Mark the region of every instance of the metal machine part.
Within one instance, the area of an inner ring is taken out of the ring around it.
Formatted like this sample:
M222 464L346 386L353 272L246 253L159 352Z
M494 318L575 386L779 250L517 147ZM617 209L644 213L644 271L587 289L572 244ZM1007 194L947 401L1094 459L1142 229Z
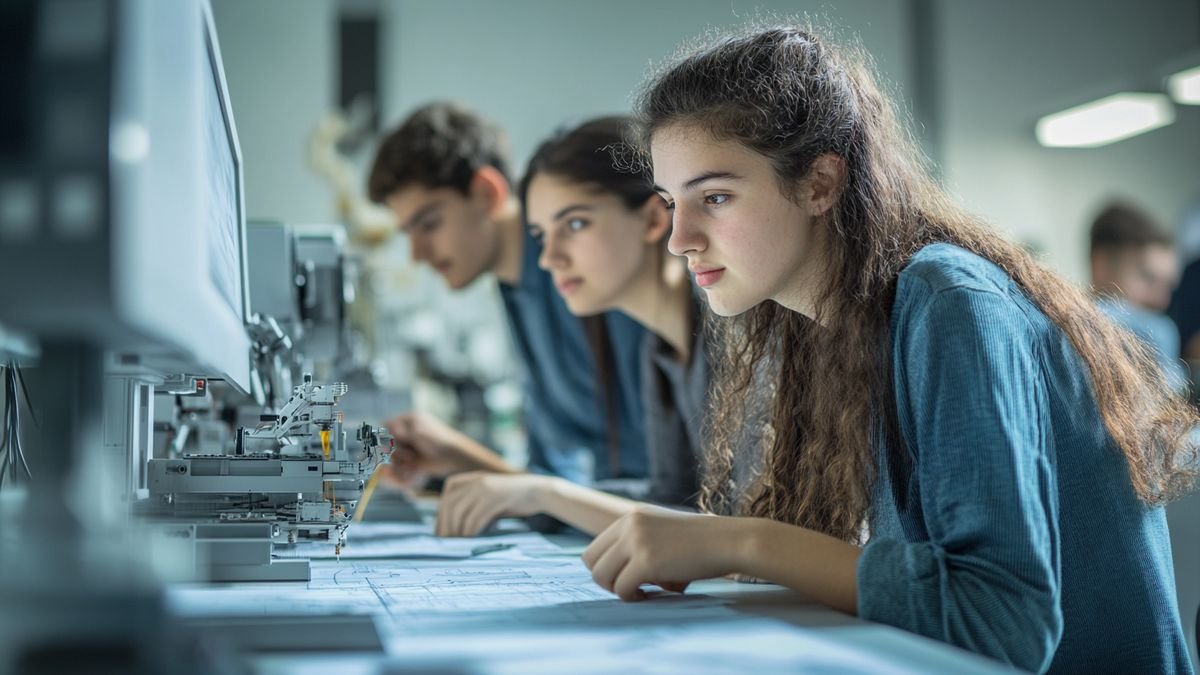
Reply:
M148 514L176 522L181 520L205 524L197 530L197 546L203 552L213 581L260 580L307 580L309 575L308 560L277 560L272 557L273 548L311 539L331 541L339 552L366 481L391 451L392 439L385 430L364 423L348 432L336 407L348 388L343 384L315 384L307 374L279 412L262 415L255 429L239 429L231 452L192 453L173 458L155 458L148 461Z
M333 366L346 355L347 343L346 307L354 302L354 289L345 272L345 229L339 225L294 225L296 266L296 282L299 288L300 314L305 333L300 341L300 351L315 364Z
M274 319L295 345L297 352L314 364L331 369L347 355L348 347L347 307L355 300L354 278L347 274L346 237L344 228L340 225L296 224L260 221L247 223L248 251L255 264L249 267L251 312Z
M293 367L296 360L293 339L273 317L254 313L247 324L247 329L252 339L252 346L254 357L251 374L251 389L254 400L260 406L279 407L282 403L281 398L293 389Z

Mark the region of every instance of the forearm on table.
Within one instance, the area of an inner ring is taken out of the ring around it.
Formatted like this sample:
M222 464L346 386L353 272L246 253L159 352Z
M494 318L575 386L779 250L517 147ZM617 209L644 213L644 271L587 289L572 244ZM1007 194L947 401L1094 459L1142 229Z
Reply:
M853 615L857 613L857 562L861 551L860 547L811 530L763 518L729 518L738 535L730 537L734 572L786 586L834 609Z
M509 464L497 453L467 436L463 435L458 442L460 452L459 463L459 472L472 471L487 471L510 474L523 473L520 469L516 468Z
M623 515L634 509L638 505L636 501L588 488L557 477L547 477L545 484L537 496L539 511L553 517L593 536L602 531Z

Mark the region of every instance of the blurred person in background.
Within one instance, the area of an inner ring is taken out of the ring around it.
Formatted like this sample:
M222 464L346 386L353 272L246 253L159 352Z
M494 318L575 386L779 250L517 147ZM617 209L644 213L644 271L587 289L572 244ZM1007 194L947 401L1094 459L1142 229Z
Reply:
M1187 386L1187 376L1180 358L1179 330L1165 313L1180 277L1178 258L1172 236L1143 211L1125 202L1112 202L1094 218L1090 233L1091 284L1101 310L1118 324L1135 334L1145 345L1153 350L1163 373L1172 387L1179 390Z

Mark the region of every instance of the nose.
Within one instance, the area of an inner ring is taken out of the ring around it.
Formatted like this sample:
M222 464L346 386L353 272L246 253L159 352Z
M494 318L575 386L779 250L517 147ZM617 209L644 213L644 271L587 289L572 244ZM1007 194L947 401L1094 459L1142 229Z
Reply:
M568 257L563 250L563 245L554 234L550 232L546 232L543 236L542 243L543 247L538 259L539 268L548 271L566 266L569 261Z
M414 263L419 263L431 260L429 247L422 237L410 234L409 240L411 257Z
M677 201L672 214L672 228L667 244L669 252L677 256L686 256L690 253L702 252L706 248L707 240L694 224L690 213Z

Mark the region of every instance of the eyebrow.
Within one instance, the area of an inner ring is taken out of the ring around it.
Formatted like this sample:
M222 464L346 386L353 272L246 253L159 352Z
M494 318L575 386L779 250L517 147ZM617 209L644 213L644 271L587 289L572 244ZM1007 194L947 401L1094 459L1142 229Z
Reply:
M428 217L438 211L443 206L439 201L426 205L417 210L401 227L401 230L407 231L420 221Z
M561 219L574 210L592 211L594 210L592 206L581 204L572 204L561 209L555 213L552 219L556 221Z
M731 180L742 180L743 176L727 171L707 171L685 182L682 187L683 192L689 191L708 181L720 179ZM652 188L661 193L670 193L664 188L655 183Z

